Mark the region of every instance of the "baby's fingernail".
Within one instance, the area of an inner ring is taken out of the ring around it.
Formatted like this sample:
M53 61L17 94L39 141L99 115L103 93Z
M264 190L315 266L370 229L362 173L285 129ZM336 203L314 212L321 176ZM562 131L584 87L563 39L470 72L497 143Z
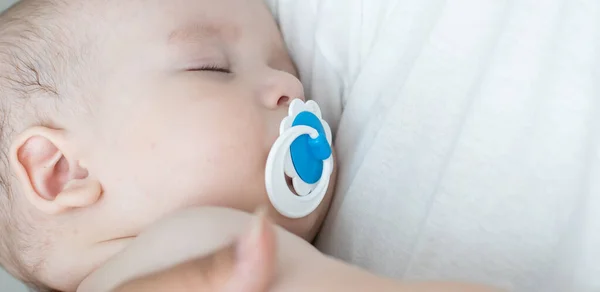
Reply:
M256 245L257 245L262 234L267 214L267 210L265 207L261 207L256 210L251 227L250 236L249 240L251 244Z
M254 216L258 217L262 217L264 218L268 217L268 209L265 205L261 205L255 210L254 215Z
M266 218L266 208L261 207L256 211L250 227L250 230L243 235L238 245L237 251L238 255L238 260L244 261L245 260L251 260L253 253L257 252L258 245L260 244L260 238L264 230L265 222Z

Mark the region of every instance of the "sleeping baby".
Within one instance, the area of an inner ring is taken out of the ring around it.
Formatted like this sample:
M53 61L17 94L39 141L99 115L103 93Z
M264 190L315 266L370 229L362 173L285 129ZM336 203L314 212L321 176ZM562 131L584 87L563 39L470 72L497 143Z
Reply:
M162 218L180 210L196 206L224 207L251 213L260 206L268 204L264 180L265 161L292 99L303 98L303 89L275 23L266 7L259 0L195 1L32 1L21 2L3 15L0 24L0 84L2 91L3 192L0 201L2 220L1 262L13 275L34 286L73 292L89 274L125 248L143 231ZM313 239L327 209L327 201L303 219L288 219L271 210L270 216L278 225L307 240Z
M303 89L275 22L261 0L80 1L23 0L0 17L0 86L2 94L2 193L0 197L0 263L13 275L39 291L110 291L129 279L212 252L239 234L259 206L267 206L268 217L277 225L280 281L273 287L276 291L336 287L324 285L339 264L319 253L307 243L313 239L328 209L333 184L318 184L319 197L302 210L287 210L284 201L275 204L265 171L272 147L280 135L280 124L290 111L290 104L303 105ZM286 180L288 191L311 193L316 185ZM361 274L353 278L369 285L369 275L352 269L338 268L338 275ZM285 156L278 165L288 169L290 156ZM331 159L331 152L321 158ZM329 140L331 135L321 128Z

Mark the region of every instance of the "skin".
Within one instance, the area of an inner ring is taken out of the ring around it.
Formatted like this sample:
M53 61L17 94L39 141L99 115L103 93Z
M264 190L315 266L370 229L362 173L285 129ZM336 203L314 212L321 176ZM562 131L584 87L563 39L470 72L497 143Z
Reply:
M26 257L36 262L34 276L45 285L61 291L74 291L86 277L128 246L142 232L159 220L180 210L196 206L225 207L251 213L260 206L269 205L264 184L264 172L267 155L278 134L279 124L285 116L292 98L304 98L303 90L274 20L261 0L175 0L165 1L72 1L60 16L72 31L74 39L86 39L87 68L78 74L78 86L60 91L68 95L57 99L47 114L50 123L29 125L12 142L9 158L16 182L16 204L39 233L40 247L29 252ZM327 210L331 196L331 190L324 203L310 216L296 220L282 218L271 207L267 212L276 224L307 240L314 237Z
M277 137L280 120L285 116L291 98L303 98L303 91L274 22L261 0L73 1L60 14L71 35L66 41L85 40L86 69L78 73L75 87L60 88L61 95L45 113L47 123L27 125L13 140L8 154L15 181L15 206L38 232L39 248L28 250L24 257L36 267L30 272L44 284L59 291L145 291L163 287L164 291L245 291L454 291L486 291L466 285L406 284L380 278L320 254L306 240L314 235L328 207L330 196L315 213L299 220L288 220L279 216L270 208L265 211L279 227L271 232L260 219L259 229L232 249L228 245L243 234L244 226L253 219L248 213L268 203L264 185L264 165L270 147ZM227 207L223 209L194 209L195 206Z
M452 292L489 292L498 291L481 286L456 283L401 282L378 277L334 259L324 256L303 240L283 229L270 225L261 212L253 218L248 214L229 209L213 208L197 208L184 211L167 218L144 233L123 252L89 277L80 287L80 292L110 291L123 292L149 291L230 291L244 292L337 291ZM169 254L167 258L148 257L148 254ZM178 244L161 240L167 237ZM207 238L205 234L214 235Z
M277 260L276 255L277 245L275 228L268 223L263 213L258 215L254 220L252 227L232 243L212 254L177 264L167 270L136 278L123 284L112 290L116 292L155 291L171 291L175 292L192 291L257 292L268 291L275 281ZM101 289L110 290L110 286L105 279L109 279L104 274L102 282L94 287L97 291ZM91 279L80 286L80 291L93 290L86 288L87 284L93 285L95 275L92 275ZM106 273L111 271L99 271Z

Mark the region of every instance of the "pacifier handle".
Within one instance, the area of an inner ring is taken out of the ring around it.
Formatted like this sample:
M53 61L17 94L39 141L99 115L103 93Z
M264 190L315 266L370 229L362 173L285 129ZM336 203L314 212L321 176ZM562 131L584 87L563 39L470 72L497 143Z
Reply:
M332 150L327 139L324 135L320 135L315 138L314 139L311 135L311 139L307 142L309 146L312 151L311 152L314 158L321 160L325 160L331 156L332 154Z

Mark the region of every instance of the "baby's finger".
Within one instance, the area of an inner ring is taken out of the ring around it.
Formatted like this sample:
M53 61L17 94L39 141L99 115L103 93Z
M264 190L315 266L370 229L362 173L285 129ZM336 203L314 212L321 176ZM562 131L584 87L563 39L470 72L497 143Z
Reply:
M118 288L112 292L138 292L147 291L168 292L264 292L269 291L269 288L275 277L276 259L276 246L274 228L267 220L264 212L258 212L249 231L233 244L206 257L190 261L176 266L170 269L134 280Z
M231 275L223 290L225 292L264 292L268 291L276 275L276 247L275 232L273 227L267 220L265 216L265 212L262 211L257 214L249 231L236 243L236 254L235 265Z
M129 282L113 291L114 292L140 292L144 291L171 292L208 292L221 291L221 287L229 279L234 266L234 247L230 246L210 256L186 262L178 265L167 270L142 277Z

